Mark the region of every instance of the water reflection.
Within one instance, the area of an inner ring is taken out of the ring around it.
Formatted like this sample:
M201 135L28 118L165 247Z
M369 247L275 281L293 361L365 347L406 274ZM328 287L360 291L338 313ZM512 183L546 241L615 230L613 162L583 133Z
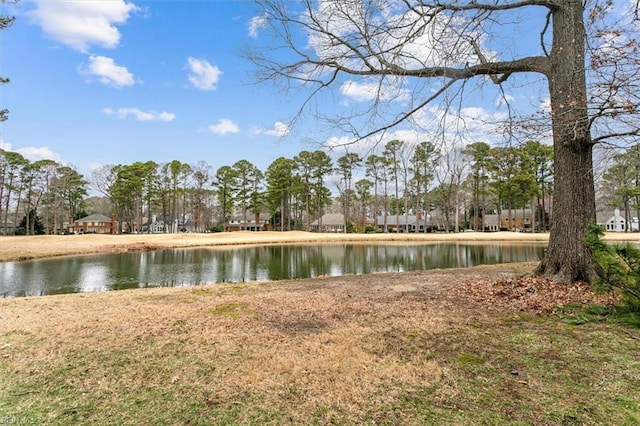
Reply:
M166 286L188 286L210 283L260 281L313 277L328 275L361 274L390 271L407 271L538 260L542 257L545 244L441 244L400 244L396 245L368 244L313 245L272 245L256 247L180 249L70 257L20 262L0 262L0 296L7 297L114 290L132 288Z

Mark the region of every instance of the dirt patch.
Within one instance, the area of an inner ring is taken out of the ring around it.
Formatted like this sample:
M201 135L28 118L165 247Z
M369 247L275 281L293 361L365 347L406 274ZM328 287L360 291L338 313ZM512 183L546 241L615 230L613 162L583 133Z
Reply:
M125 250L129 252L146 251L152 251L161 248L159 245L145 242L137 242L139 243L127 244L124 248Z

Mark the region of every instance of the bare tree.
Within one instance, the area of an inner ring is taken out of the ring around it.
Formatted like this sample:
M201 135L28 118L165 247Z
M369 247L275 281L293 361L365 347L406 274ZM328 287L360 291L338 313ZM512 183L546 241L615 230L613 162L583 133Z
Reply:
M441 157L441 165L435 172L436 180L438 184L434 191L436 203L440 208L442 214L445 220L447 231L459 232L460 224L461 190L462 182L469 161L465 158L463 150L459 149L452 149ZM450 219L453 214L453 223Z
M546 84L548 97L555 158L554 210L548 251L537 271L559 282L594 279L593 255L582 243L588 224L595 220L595 200L592 158L593 143L638 134L633 88L624 91L638 71L637 50L632 23L596 30L587 37L587 27L611 21L613 3L608 0L433 0L335 0L290 2L286 0L259 0L268 31L275 37L251 53L251 59L261 68L260 78L270 82L280 78L290 86L311 91L299 111L306 111L322 102L312 102L335 90L347 91L354 87L368 91L370 101L365 109L342 110L333 117L333 129L351 132L358 139L379 135L403 123L415 124L428 107L440 101L450 112L464 104L470 81L496 84L505 104L509 104L507 83L526 75L538 75ZM538 48L515 46L526 30L529 35L534 24L539 38ZM637 11L625 1L630 18ZM393 109L399 99L404 101L402 110Z
M92 171L91 180L91 188L99 192L103 195L110 200L112 193L112 188L116 179L116 171L114 165L104 165Z
M201 159L196 164L192 165L194 186L192 189L192 197L193 215L195 223L196 231L200 232L205 230L209 225L206 212L210 204L212 189L210 185L212 177L212 170L211 166Z

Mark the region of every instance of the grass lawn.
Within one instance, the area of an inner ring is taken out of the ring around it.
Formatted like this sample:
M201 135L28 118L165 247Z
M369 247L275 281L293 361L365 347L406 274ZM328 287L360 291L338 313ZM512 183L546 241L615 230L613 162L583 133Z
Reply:
M640 331L601 314L598 296L580 294L580 303L539 310L501 298L492 283L531 270L532 265L506 265L465 269L313 279L271 283L122 291L0 300L0 422L30 424L172 424L410 424L536 424L559 425L640 424ZM482 285L495 296L482 301ZM464 286L474 284L474 297L468 296Z

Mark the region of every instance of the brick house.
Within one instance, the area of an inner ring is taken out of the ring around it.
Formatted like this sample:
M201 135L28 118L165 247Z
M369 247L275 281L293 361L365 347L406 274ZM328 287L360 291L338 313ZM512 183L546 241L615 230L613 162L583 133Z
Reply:
M67 226L67 233L85 233L108 234L113 234L117 233L117 227L115 217L111 217L111 218L101 214L93 214L77 220L73 221L70 220Z
M516 210L504 210L499 214L487 214L484 218L484 226L486 231L497 231L504 229L511 231L524 231L522 230L530 231L534 221L532 209L518 209Z

